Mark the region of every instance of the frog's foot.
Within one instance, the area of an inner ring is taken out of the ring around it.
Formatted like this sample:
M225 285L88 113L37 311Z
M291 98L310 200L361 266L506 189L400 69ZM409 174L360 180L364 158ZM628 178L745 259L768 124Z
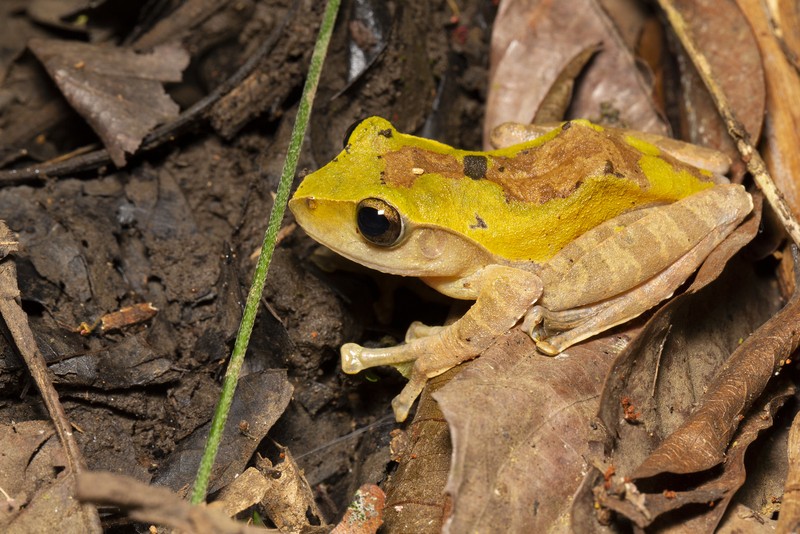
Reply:
M348 374L355 374L365 369L383 365L395 366L406 379L410 376L411 369L417 356L408 344L382 348L366 348L354 343L347 343L341 347L341 362L342 370Z
M476 302L462 317L450 325L442 327L428 327L419 323L410 328L409 341L402 345L383 348L368 348L349 343L342 347L342 368L347 373L355 373L367 368L382 365L393 365L409 376L409 382L392 403L397 422L404 421L414 401L420 394L428 379L439 375L463 362L476 357L493 343L496 338L512 328L522 317L541 294L542 288L540 279L534 274L505 266L493 265L486 268L483 274L484 279Z
M410 341L402 345L383 348L366 348L350 342L341 348L342 368L346 373L353 374L370 367L389 365L396 367L409 381L401 392L391 403L398 423L405 420L415 399L419 396L428 379L444 372L464 361L473 358L479 353L478 349L458 341L459 330L452 330L452 325L448 327L441 327L438 333Z
M406 343L419 339L433 335L437 335L446 327L442 326L429 326L417 321L413 321L406 332L405 339Z

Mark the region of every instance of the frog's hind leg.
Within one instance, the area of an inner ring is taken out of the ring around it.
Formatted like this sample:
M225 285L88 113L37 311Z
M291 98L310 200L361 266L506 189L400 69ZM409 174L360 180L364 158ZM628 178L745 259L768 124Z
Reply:
M561 311L551 311L541 306L534 306L523 321L523 328L535 341L539 350L550 355L554 355L581 341L615 326L631 320L660 302L672 296L675 290L695 271L717 244L732 231L733 227L723 226L714 229L699 243L677 261L658 274L642 284L623 294L599 303Z
M752 199L741 186L728 184L706 189L671 204L645 208L613 218L585 233L566 246L548 261L541 273L545 289L539 304L527 314L524 325L542 351L549 354L555 354L580 341L633 318L667 298L691 275L717 245L734 230L752 209Z

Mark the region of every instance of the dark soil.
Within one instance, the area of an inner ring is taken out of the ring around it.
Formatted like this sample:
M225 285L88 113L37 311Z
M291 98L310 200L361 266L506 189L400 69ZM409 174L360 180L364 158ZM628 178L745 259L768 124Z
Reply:
M138 151L122 169L107 161L88 170L77 168L32 179L1 182L0 216L20 238L16 262L22 303L90 468L125 474L180 490L193 482L196 462L216 402L265 227L324 3L304 0L273 48L250 78L155 149ZM272 442L287 446L304 470L326 521L340 517L358 485L382 480L390 466L387 442L394 423L388 403L402 384L397 374L379 370L365 378L342 375L337 350L344 341L376 342L387 336L401 339L408 322L426 308L430 322L440 321L446 307L429 305L430 293L413 284L392 290L382 279L327 256L296 227L287 232L276 250L237 397L212 491L233 479L225 466L246 466L256 446L265 455L276 454ZM301 159L301 174L321 166L339 150L348 126L360 118L376 114L392 120L400 131L415 132L466 148L479 147L492 1L461 2L457 20L446 1L413 0L406 2L344 2ZM127 8L123 15L116 0L84 13L92 23L81 33L35 21L25 12L28 3L18 0L0 8L11 23L3 40L17 45L0 58L0 163L21 170L97 140L82 118L73 112L25 44L33 35L82 41L137 42L142 49L176 37L192 56L183 81L168 88L183 110L226 80L278 27L288 8L288 0L226 2L202 20L191 20L181 11ZM49 418L10 339L2 336L0 419L5 422ZM159 310L152 320L82 336L77 327L125 307L149 302ZM276 412L285 374L269 370L284 370L293 389L287 409ZM353 63L353 48L371 51L360 71ZM371 28L358 11L367 9L379 23ZM160 24L173 27L166 37L153 30ZM126 531L132 527L122 520L111 530ZM261 442L259 420L268 438Z

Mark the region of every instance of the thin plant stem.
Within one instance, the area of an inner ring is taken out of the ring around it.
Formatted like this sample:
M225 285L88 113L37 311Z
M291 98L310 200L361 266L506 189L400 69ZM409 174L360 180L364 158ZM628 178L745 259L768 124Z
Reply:
M285 211L303 139L306 133L309 117L339 6L341 0L329 0L323 16L318 36L312 56L307 77L301 98L282 173L257 264L252 285L249 291L241 323L223 382L221 394L212 420L209 434L201 460L191 497L191 503L198 504L205 500L210 476L230 409L246 351L257 313L266 277L276 243L278 233Z

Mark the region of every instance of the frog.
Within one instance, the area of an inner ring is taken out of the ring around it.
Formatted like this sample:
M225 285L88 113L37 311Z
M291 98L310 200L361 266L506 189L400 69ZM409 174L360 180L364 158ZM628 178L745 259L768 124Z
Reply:
M429 379L478 356L517 325L531 337L541 355L563 355L569 347L637 317L673 295L707 257L752 211L752 199L742 185L732 184L718 172L681 161L678 142L658 144L650 137L577 119L565 122L509 146L485 151L457 149L437 141L399 132L388 120L374 116L361 121L346 138L344 149L327 164L303 178L288 205L296 221L310 237L337 253L368 268L399 276L416 277L445 296L474 302L460 318L445 326L431 326L416 322L409 327L403 344L372 349L351 342L341 346L341 367L349 375L376 366L394 366L409 380L391 404L397 421L403 422Z

